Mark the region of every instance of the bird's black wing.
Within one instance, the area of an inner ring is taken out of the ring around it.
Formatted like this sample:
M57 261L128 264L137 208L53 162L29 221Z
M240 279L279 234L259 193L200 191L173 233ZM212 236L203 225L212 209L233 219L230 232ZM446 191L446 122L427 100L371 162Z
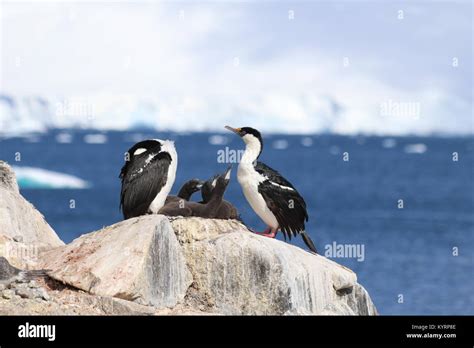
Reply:
M122 180L121 199L121 206L124 217L126 219L146 214L151 203L166 183L168 178L168 170L172 159L168 152L161 152L154 156L150 162L146 164L145 159L138 161L130 162L126 163L122 169L120 176Z
M303 198L290 182L289 182L275 170L260 162L257 162L254 169L266 179L258 185L258 189L267 203L268 207L276 217L280 228L286 238L287 236L291 241L291 237L305 231L305 223L308 219L306 204Z
M269 180L277 184L294 189L295 189L293 185L288 181L277 171L265 164L257 161L255 166L255 170L262 175L266 176Z

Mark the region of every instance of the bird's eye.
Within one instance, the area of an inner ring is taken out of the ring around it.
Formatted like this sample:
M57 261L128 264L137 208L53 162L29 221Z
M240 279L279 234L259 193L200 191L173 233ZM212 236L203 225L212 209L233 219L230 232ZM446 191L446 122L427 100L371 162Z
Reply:
M139 148L132 154L135 156L139 155L147 151L147 149L143 148Z

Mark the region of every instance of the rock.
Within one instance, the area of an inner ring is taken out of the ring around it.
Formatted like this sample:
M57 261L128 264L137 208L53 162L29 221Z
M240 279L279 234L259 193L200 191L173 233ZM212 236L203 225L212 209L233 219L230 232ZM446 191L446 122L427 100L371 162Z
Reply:
M83 235L68 245L57 248L44 254L40 266L52 270L51 277L63 283L96 295L114 297L144 305L155 306L156 313L177 314L185 313L242 314L269 314L273 315L296 314L375 315L377 311L365 289L357 283L357 276L350 270L321 256L312 254L290 244L250 233L241 223L234 221L193 218L177 218L169 219L160 215L150 215L123 221L99 231Z
M21 282L16 282L10 283L10 289L17 295L21 298L26 299L38 299L47 301L51 298L45 288L39 286L36 281L33 280L27 283Z
M5 288L6 290L6 288L5 284L0 284L0 291L3 291Z
M20 268L34 268L36 262L40 252L64 245L64 244L44 219L43 215L36 210L33 205L24 199L19 192L14 172L6 162L0 161L0 256L5 256L9 261L13 265Z
M15 294L21 297L22 298L34 298L35 296L32 290L28 288L20 288L15 291Z
M29 283L24 283L23 281L19 280L20 281L16 281L12 283L11 284L11 288L21 289L25 289L29 287L28 284Z
M35 298L40 298L46 301L48 301L50 300L50 296L44 288L37 288L35 292Z
M133 302L115 298L102 296L94 297L89 296L85 297L90 304L91 305L95 306L105 313L107 314L120 315L140 315L147 314L149 315L154 313L154 309L149 307L140 305Z
M2 295L3 298L8 299L12 299L14 297L15 293L14 291L10 289L5 289L7 290L3 290Z
M6 300L0 295L0 315L148 315L158 313L154 307L144 306L128 301L116 298L92 295L70 290L64 290L54 295L50 295L49 301L36 297L32 299L21 298L14 294L11 299Z
M187 289L191 283L191 275L186 266L182 250L167 218L163 216L145 216L139 219L130 219L111 226L102 230L81 236L70 244L53 250L44 254L40 267L53 270L48 273L52 278L79 289L98 295L115 297L146 305L152 305L158 308L172 307L183 301Z
M19 188L17 183L16 176L14 172L10 166L5 162L0 160L0 187L13 192L18 193L19 193Z
M193 298L198 294L203 299L220 314L329 314L353 314L371 315L376 314L376 310L366 292L352 290L362 288L357 282L357 276L350 270L321 256L312 254L290 244L251 233L242 225L236 221L208 220L197 218L173 219L172 226L184 248L187 264L192 274L195 288ZM341 289L351 289L353 295L337 295Z

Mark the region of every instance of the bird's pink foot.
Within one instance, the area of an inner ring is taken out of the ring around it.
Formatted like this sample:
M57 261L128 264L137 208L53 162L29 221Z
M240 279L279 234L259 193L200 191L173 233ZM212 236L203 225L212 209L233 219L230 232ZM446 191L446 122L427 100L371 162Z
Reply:
M254 233L259 234L259 235L271 238L275 238L276 234L276 230L271 229L273 228L268 228L262 232L258 232L254 231Z

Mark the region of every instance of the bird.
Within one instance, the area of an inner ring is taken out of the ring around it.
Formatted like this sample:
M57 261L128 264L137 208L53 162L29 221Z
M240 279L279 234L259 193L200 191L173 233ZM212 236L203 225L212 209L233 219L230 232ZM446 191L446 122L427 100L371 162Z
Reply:
M10 264L8 260L4 257L0 257L0 284L5 284L3 285L9 284L16 281L21 282L25 282L35 278L44 277L48 277L47 273L50 270L22 270L15 267Z
M265 231L258 233L267 237L274 238L279 230L281 230L285 238L291 239L294 235L301 235L306 245L313 253L317 253L316 247L307 233L305 229L305 222L309 220L305 201L293 185L278 172L265 164L257 160L262 152L263 148L263 142L261 134L258 130L250 127L234 128L226 125L225 128L239 135L245 143L246 147L243 155L239 163L237 175L238 181L248 202L256 214L265 222L268 227Z
M216 218L221 219L235 219L241 221L241 218L236 207L228 201L223 199L216 213ZM215 175L209 179L202 185L201 191L202 201L199 203L207 203L211 198L217 182L219 175Z
M157 139L151 139L138 142L129 149L125 154L126 160L120 172L121 185L120 205L124 218L127 219L147 214L156 214L162 207L174 183L175 179L178 162L178 156L173 141Z
M189 201L191 197L193 194L201 189L204 183L204 182L198 179L191 179L184 183L177 195L178 196L170 195L168 196L165 201L165 205L173 201L175 202L179 202L181 200Z
M194 202L190 201L172 202L168 203L160 209L159 214L170 216L182 216L187 217L191 216L205 218L218 218L219 208L223 200L224 194L230 180L231 170L231 166L225 172L217 177L215 186L207 202Z

